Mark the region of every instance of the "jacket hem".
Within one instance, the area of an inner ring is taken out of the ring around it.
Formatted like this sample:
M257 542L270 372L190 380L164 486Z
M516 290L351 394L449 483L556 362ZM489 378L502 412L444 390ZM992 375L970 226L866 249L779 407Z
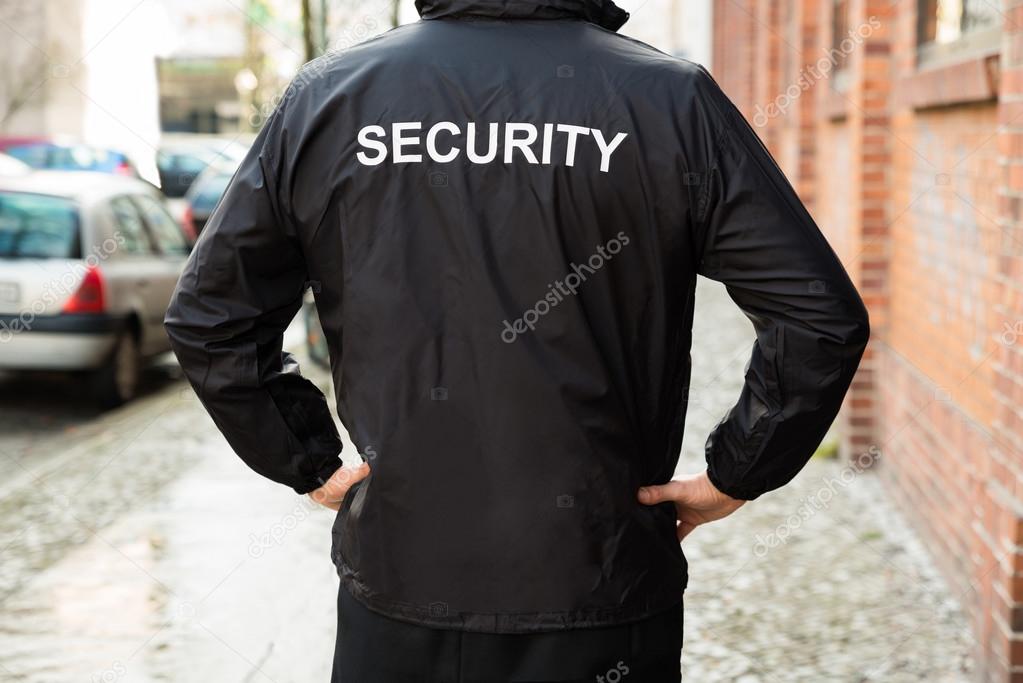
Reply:
M485 613L455 611L442 601L421 605L391 600L375 595L359 583L351 572L339 566L338 571L342 586L363 606L386 617L413 624L438 629L500 634L531 633L612 626L643 620L673 608L681 608L683 600L683 589L664 592L648 599L642 604L602 608L545 612Z

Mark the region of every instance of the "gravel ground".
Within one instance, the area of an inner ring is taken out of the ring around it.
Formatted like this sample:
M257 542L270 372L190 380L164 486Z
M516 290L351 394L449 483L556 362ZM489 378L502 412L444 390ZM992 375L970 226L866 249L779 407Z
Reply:
M683 663L687 681L787 682L793 681L971 681L973 641L966 618L920 542L888 500L875 474L852 463L815 457L789 486L764 496L722 521L697 530L682 544L690 564L690 581L686 596L686 631ZM703 467L703 444L707 434L737 397L753 337L751 325L730 302L721 286L703 282L699 290L694 350L693 398L679 473Z

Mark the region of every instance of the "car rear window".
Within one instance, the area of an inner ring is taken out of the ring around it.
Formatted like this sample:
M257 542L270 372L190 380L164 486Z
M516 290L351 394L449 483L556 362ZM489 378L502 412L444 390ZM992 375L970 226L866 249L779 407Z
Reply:
M101 170L111 168L114 164L111 153L105 150L84 145L73 145L64 147L54 147L49 167L70 170Z
M203 150L199 150L194 153L184 152L163 152L158 157L158 166L162 169L167 171L199 175L210 163L216 162L216 156Z
M37 194L0 191L0 258L81 258L79 213L76 204L69 199Z
M204 180L192 199L192 204L193 208L206 212L211 212L219 201L231 180L232 176L227 174L219 174Z
M8 147L3 151L8 155L13 157L34 168L47 168L50 164L50 151L53 146L46 143L26 143Z
M69 170L112 170L121 160L122 156L104 149L82 144L60 145L44 142L26 143L7 147L4 152L35 168Z

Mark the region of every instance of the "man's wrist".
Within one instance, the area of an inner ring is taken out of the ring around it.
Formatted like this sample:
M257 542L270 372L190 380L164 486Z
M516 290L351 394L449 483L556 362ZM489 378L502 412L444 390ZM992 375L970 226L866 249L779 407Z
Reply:
M310 493L320 488L328 482L331 478L343 465L343 463L340 457L335 457L326 461L318 467L314 474L300 485L292 488L301 495Z
M762 492L743 487L731 486L721 480L712 466L708 466L705 473L710 483L716 491L733 500L746 502L757 498Z
M746 502L745 499L734 497L724 492L715 482L708 469L703 472L702 482L707 488L708 494L714 499L724 504L736 504L736 508Z

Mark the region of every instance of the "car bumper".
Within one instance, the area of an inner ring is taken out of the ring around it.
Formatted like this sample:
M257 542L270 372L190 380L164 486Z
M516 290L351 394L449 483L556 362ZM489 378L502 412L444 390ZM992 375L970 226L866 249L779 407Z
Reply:
M104 315L74 315L42 316L26 319L11 315L0 315L0 369L78 370L99 368L105 362L114 347L118 333L124 328L125 320L116 317Z

